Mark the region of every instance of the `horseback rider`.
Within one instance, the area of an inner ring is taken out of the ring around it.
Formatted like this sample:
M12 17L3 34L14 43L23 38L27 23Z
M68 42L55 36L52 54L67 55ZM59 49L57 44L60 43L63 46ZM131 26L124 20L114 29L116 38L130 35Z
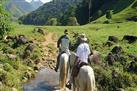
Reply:
M69 57L70 53L69 49L71 45L71 43L68 35L68 31L67 28L64 32L64 35L63 35L58 39L57 44L57 48L59 48L59 55L57 57L57 61L55 70L57 73L59 66L60 60L59 59L62 53L67 53Z
M90 48L87 42L87 39L85 34L81 34L80 37L80 43L77 48L76 55L77 57L76 58L75 65L74 65L70 79L70 80L66 85L67 88L71 89L71 84L73 80L74 82L74 78L77 76L80 69L80 67L84 66L82 65L87 65L88 63L88 59L90 54L91 56Z

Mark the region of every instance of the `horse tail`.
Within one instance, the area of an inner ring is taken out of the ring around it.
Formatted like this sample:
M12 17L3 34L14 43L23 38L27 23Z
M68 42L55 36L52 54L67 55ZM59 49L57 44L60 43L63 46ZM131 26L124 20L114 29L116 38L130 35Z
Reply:
M68 58L67 60L66 56L62 56L61 61L60 75L60 83L61 89L65 89L66 81L67 81L68 69Z
M92 68L91 69L89 75L88 73L87 82L87 91L96 91L95 80L94 72Z

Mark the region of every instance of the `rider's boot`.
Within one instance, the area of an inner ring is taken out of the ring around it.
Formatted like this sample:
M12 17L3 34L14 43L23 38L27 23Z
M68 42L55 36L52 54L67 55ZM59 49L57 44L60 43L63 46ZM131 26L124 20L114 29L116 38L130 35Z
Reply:
M71 90L71 83L69 81L66 85L67 88Z

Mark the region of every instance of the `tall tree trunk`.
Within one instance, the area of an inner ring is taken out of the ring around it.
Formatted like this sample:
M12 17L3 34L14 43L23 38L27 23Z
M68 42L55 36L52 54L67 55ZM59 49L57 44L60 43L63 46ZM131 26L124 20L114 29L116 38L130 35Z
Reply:
M91 0L89 0L88 4L89 2L89 18L88 22L90 23L90 19L91 9Z

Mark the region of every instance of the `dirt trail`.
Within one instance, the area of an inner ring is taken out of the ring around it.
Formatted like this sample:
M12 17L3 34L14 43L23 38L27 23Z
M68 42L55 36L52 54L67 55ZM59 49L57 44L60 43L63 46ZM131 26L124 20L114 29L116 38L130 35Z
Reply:
M51 32L50 32L46 34L44 38L46 38L43 40L45 40L44 42L40 42L41 45L43 50L43 53L44 57L43 55L44 60L42 64L44 65L44 68L39 71L35 79L32 80L26 84L25 83L24 90L25 91L35 91L33 90L38 91L61 91L56 89L59 89L59 72L55 72L55 71L51 69L54 69L56 61L57 51L56 45L57 41L56 41L57 39L56 34ZM69 91L71 90L68 90L66 87L66 91Z
M45 63L44 64L45 66L50 68L53 69L54 69L57 55L57 49L56 45L57 39L56 34L51 32L49 32L45 35L44 39L46 40L43 42L42 41L42 46L44 58L43 56L44 60Z

